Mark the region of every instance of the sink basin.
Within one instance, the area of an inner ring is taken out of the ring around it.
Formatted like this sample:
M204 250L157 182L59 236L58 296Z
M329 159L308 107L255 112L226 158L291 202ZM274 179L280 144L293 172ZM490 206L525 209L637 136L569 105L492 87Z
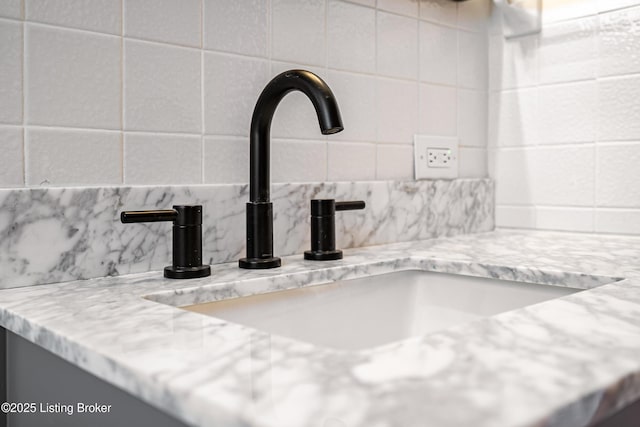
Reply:
M485 317L578 292L581 289L430 272L418 270L402 271L299 288L181 307L187 310L212 316L274 334L330 348L346 350L359 350L378 346L416 336L421 336Z

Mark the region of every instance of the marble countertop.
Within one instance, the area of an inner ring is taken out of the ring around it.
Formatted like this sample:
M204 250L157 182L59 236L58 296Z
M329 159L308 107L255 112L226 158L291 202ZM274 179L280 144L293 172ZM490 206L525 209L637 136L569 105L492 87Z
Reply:
M214 265L210 278L181 281L164 279L161 272L148 273L5 290L0 291L0 325L193 426L315 427L340 426L410 427L415 426L585 426L610 414L640 395L640 238L505 230L485 233L347 250L344 260L321 263L303 261L301 256L284 257L282 269L259 271L239 270L235 264ZM176 308L183 305L404 269L418 269L575 287L588 290L420 337L364 351L350 352L318 347Z

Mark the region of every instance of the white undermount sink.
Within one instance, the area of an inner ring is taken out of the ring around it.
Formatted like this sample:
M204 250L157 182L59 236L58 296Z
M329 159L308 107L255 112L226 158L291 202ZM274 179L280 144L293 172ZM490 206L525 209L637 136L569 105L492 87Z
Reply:
M421 336L474 320L574 293L581 290L572 288L413 270L402 271L287 290L180 307L187 310L212 316L274 334L326 347L345 350L362 350L417 336Z

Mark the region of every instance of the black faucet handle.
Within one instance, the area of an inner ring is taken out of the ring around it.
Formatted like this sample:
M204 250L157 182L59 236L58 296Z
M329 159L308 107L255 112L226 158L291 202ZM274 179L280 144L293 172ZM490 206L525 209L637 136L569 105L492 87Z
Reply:
M351 201L337 202L333 199L313 199L311 202L311 250L304 253L304 258L308 260L314 260L318 261L343 259L343 251L335 249L335 211L341 211L365 209L365 201Z
M365 209L365 201L346 201L336 202L335 199L311 199L311 216L320 216L335 215L335 211L341 211Z
M178 216L178 211L171 209L173 210L158 210L136 211L125 211L121 212L121 223L141 223L150 222L175 221Z
M121 223L135 223L173 221L173 264L164 268L164 276L168 278L184 279L191 278L206 277L211 274L210 265L202 265L202 205L174 205L172 210L125 211L120 214Z
M202 205L174 205L172 210L158 210L136 211L125 211L121 213L121 223L134 223L153 222L172 221L177 225L202 225Z
M336 202L335 205L335 210L338 211L359 210L364 209L366 205L364 201L344 201L342 202Z

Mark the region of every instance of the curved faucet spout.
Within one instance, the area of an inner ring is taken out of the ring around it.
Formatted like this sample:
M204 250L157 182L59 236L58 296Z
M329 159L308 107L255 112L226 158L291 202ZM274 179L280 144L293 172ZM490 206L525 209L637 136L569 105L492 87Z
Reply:
M272 119L277 107L286 94L295 90L303 92L311 101L316 111L321 131L325 135L337 133L343 130L341 115L334 95L326 83L316 75L308 71L302 70L290 70L280 74L271 80L263 90L257 102L252 116L250 136L250 202L268 202L270 198L270 130Z
M264 89L257 102L252 116L250 136L250 200L247 204L247 238L247 257L239 260L239 267L254 269L273 268L281 266L281 260L273 255L273 211L270 199L270 129L273 116L278 105L286 94L295 90L303 92L310 100L315 108L322 133L326 135L342 131L343 127L338 105L332 92L325 82L313 73L303 70L291 70L280 74L271 80Z

